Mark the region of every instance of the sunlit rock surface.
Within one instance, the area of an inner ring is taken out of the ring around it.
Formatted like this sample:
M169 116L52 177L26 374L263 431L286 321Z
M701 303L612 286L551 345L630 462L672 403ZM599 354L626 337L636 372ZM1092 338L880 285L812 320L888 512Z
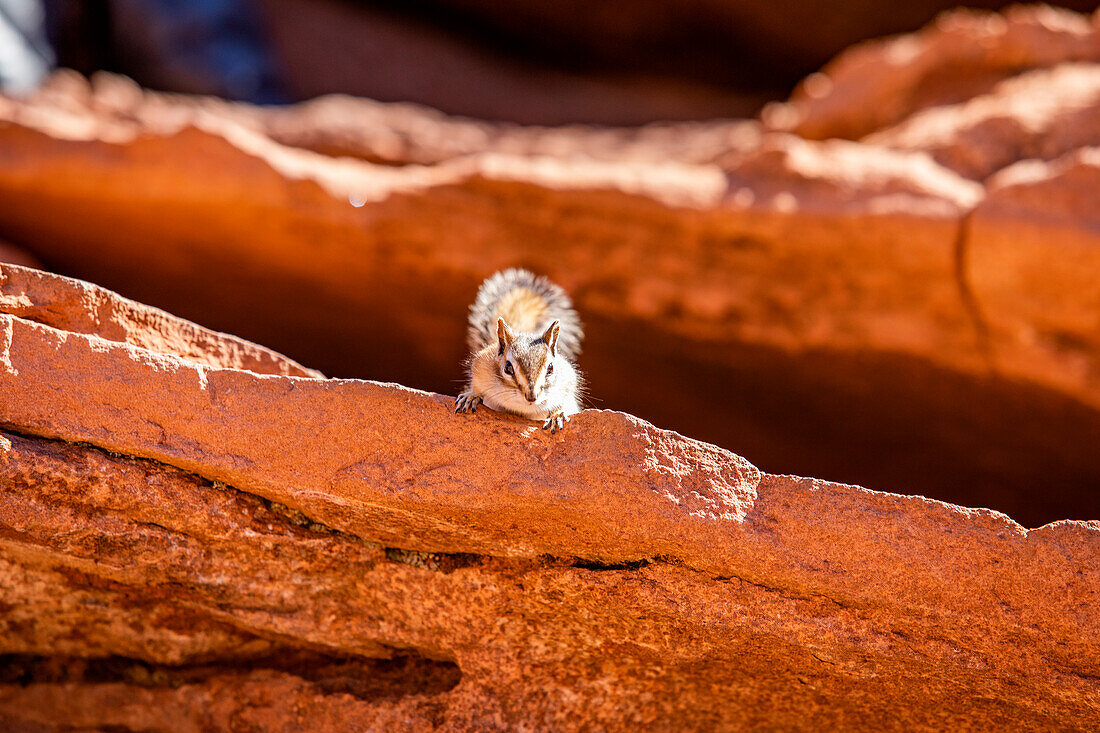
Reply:
M1030 70L1054 67L1064 63L1100 63L1100 14L1090 17L1045 5L1018 5L1007 7L1003 14L965 9L943 14L921 32L856 44L802 82L788 103L765 109L764 118L770 127L817 139L836 137L856 139L904 120L918 111L939 105L959 103L989 92L1004 80Z

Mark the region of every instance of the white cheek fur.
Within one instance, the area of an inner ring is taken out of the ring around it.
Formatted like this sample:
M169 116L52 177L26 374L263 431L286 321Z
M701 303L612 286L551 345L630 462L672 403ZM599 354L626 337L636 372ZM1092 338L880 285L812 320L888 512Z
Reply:
M549 415L549 407L542 397L534 403L529 403L525 398L522 393L513 386L508 388L504 388L487 393L483 398L483 402L492 409L511 413L534 419L543 419Z

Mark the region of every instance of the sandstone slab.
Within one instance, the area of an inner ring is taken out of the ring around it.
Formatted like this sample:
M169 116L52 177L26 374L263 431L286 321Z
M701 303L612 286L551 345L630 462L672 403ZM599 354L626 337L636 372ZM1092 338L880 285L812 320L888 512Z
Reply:
M305 368L280 354L228 334L214 332L155 308L141 304L89 283L46 273L16 264L0 265L0 311L30 321L74 333L91 334L110 341L129 344L153 351L174 355L212 367L247 370L255 373L305 377L321 377L320 373Z

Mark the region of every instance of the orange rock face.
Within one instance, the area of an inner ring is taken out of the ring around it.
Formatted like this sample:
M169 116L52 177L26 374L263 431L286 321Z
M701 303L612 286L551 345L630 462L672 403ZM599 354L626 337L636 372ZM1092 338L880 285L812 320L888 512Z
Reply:
M968 259L972 265L971 286L994 345L998 368L1007 372L1045 372L1067 392L1077 394L1094 407L1100 407L1100 294L1091 277L1100 263L1100 147L1086 147L1049 162L1028 159L1005 169L989 180L987 197L968 220Z
M741 457L614 412L587 411L555 437L520 419L487 412L457 417L448 398L377 383L262 374L154 350L96 333L35 322L19 298L0 299L0 433L2 633L0 720L14 726L296 730L560 728L815 726L867 729L1011 724L1021 729L1100 725L1096 700L1100 530L1095 522L1063 522L1029 532L999 513L817 481L764 474ZM68 297L77 289L118 297L57 277L4 265L4 283L37 283L32 302L67 317L79 304ZM240 346L233 338L210 336L203 350L211 355ZM163 315L164 343L190 325Z

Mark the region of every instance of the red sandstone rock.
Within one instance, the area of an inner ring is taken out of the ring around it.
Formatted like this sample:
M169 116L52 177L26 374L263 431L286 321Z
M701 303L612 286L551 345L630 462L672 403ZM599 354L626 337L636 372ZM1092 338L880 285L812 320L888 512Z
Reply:
M452 391L463 349L461 318L481 276L515 263L547 272L573 292L590 332L582 362L601 406L623 407L721 439L735 454L613 411L587 410L557 437L502 414L453 415L450 397L375 382L324 379L283 356L76 280L0 265L0 558L0 727L7 729L600 729L1092 729L1100 726L1097 604L1100 594L1100 524L1064 520L1031 531L996 512L764 472L753 465L861 480L1008 510L1027 525L1067 517L1096 520L1100 407L1095 194L1100 185L1092 123L1092 65L1063 63L1095 48L1079 17L1048 10L1011 10L1005 22L958 15L910 42L911 64L889 80L873 62L902 40L837 61L836 89L810 106L804 132L894 126L859 142L812 142L743 123L657 126L637 131L527 128L450 119L416 108L334 99L274 113L209 101L150 94L114 77L88 84L63 74L32 101L0 100L0 234L68 273L88 275L137 297L288 349L336 375L362 375ZM1035 71L1002 82L1012 59ZM984 33L989 47L962 47Z
M1053 68L1029 72L1000 83L989 93L960 104L934 107L919 112L898 125L868 136L864 142L898 149L927 151L939 162L969 178L982 179L1019 160L1030 159L1050 160L1085 146L1100 144L1100 64L1063 64Z
M803 144L744 123L655 127L639 131L519 128L443 118L413 109L335 99L272 116L243 106L146 93L115 78L101 77L91 86L62 75L31 104L2 103L14 126L6 134L24 173L7 178L9 212L0 211L0 228L67 272L92 277L140 298L279 347L334 374L369 376L453 392L464 347L454 314L463 312L481 278L495 267L522 263L546 271L575 291L593 336L584 363L597 398L747 452L766 467L923 491L959 501L997 506L1033 525L1056 517L1093 515L1068 499L1097 472L1084 440L1052 438L1081 397L1046 368L1014 371L1007 385L995 370L979 309L968 286L959 220L982 193L914 154L898 156L873 146ZM989 150L968 148L963 138L938 151L951 166L971 160L990 168L1021 154L1052 155L1088 136L1089 125L1059 127L1067 118L1054 114L1051 128L1036 137L1026 131L1034 115L1021 113ZM334 161L270 142L273 135L287 143L402 165L381 167ZM1025 103L1034 90L1024 78L1002 85L995 107ZM960 480L955 455L989 454L986 467ZM1043 494L1053 505L1038 512L1031 487L1038 480L1064 488ZM1077 435L1100 434L1100 423L1088 411L1076 417ZM976 392L1000 414L976 414L966 406ZM1017 463L1038 436L1047 447L1043 458ZM1058 83L1082 77L1068 66L1048 73ZM39 160L67 160L41 181ZM63 205L78 218L54 223L51 214ZM819 427L794 437L792 423ZM969 134L961 116L952 134ZM1022 434L1019 424L1033 425L1037 436ZM1060 466L1060 479L1038 465Z
M553 437L526 421L489 412L456 417L447 398L369 382L305 379L214 368L164 353L4 315L0 319L0 424L20 434L0 434L0 581L6 610L0 620L0 719L10 726L235 729L246 723L268 729L654 728L839 727L847 729L987 727L1007 722L1024 731L1100 724L1096 696L1100 538L1096 522L1062 522L1029 532L1000 514L824 482L763 474L738 456L613 412L587 411ZM63 294L71 284L44 274Z
M91 284L18 266L0 264L0 311L31 321L74 333L93 334L110 341L130 344L161 353L171 354L212 367L247 370L263 374L320 377L320 373L303 367L275 352L227 334L217 333L175 317L163 311L123 298L112 292Z
M388 104L342 96L329 96L297 106L265 110L259 115L265 132L277 142L334 156L349 156L385 164L434 164L462 156L492 152L510 155L593 158L607 161L708 163L735 150L747 151L760 142L760 123L746 120L703 122L654 123L634 128L605 128L579 125L543 127L509 125L446 117L431 109L405 104Z
M528 421L468 420L454 416L453 399L347 380L288 379L280 382L238 370L212 369L154 352L140 352L8 316L0 316L0 343L4 343L0 395L7 408L4 423L21 431L72 441L94 442L111 450L179 465L304 510L329 526L396 545L427 532L418 516L432 527L423 549L449 552L486 551L491 547L500 555L575 554L637 559L670 553L669 541L679 547L678 554L710 556L708 530L697 519L738 520L751 500L760 474L750 464L704 444L680 441L625 416L610 415L587 432L591 441L606 433L616 446L596 453L581 450L588 442L552 440ZM466 496L455 495L455 487L476 464L484 476ZM430 438L434 422L461 428L466 439ZM145 416L128 425L112 419L135 409ZM72 370L69 359L84 359L84 369ZM73 411L71 400L77 394L85 410ZM638 468L624 473L618 466L625 461ZM492 459L484 455L486 445L494 446ZM423 461L434 466L426 480ZM549 524L531 537L540 520Z
M1100 406L1100 294L1095 277L1100 264L1100 147L1083 148L1051 162L1024 161L1002 171L989 180L989 195L970 217L967 229L967 255L970 286L990 334L998 369L1012 374L1045 372L1066 391L1095 407Z
M410 103L386 103L340 95L330 95L298 105L264 108L226 102L215 98L171 95L145 91L125 77L101 72L87 80L71 71L55 72L36 93L30 106L10 109L13 115L32 112L32 120L59 116L42 110L59 110L67 115L83 115L82 125L98 127L100 135L122 137L153 129L161 135L178 132L187 125L211 125L211 118L228 118L235 124L257 131L284 145L311 150L330 156L349 156L387 165L436 164L465 156L494 152L508 155L589 158L608 161L709 163L734 151L748 151L760 142L760 123L749 120L722 120L711 122L655 123L634 128L601 127L578 125L555 127L526 126L449 117L433 109Z
M836 137L856 139L899 122L926 107L959 103L990 91L997 83L1024 70L1050 67L1065 62L1100 62L1100 29L1085 16L1049 6L1012 6L1001 14L961 10L945 13L920 33L859 44L841 54L816 74L811 75L796 90L789 103L765 108L763 119L769 127L816 139Z

